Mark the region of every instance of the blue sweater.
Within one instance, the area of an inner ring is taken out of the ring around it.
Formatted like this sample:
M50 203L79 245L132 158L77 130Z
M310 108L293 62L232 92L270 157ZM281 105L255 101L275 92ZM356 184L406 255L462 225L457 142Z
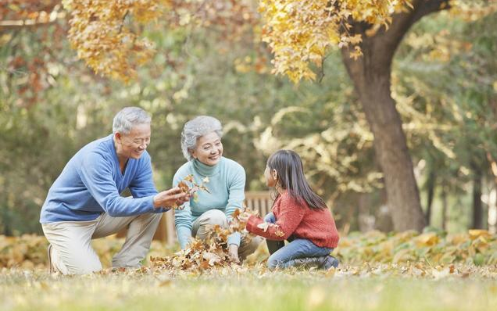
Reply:
M157 193L152 178L151 158L145 151L139 159L129 159L124 174L121 173L118 159L113 140L113 134L90 143L77 152L66 165L62 172L50 189L41 211L41 217L40 221L42 224L62 221L84 221L93 220L103 213L107 213L113 217L133 216L151 212L163 212L168 210L160 208L155 209L153 205L153 198ZM124 198L120 195L128 187L133 197Z
M195 220L206 211L213 209L217 209L223 211L229 220L232 213L238 208L242 208L245 197L244 192L246 177L245 171L243 167L235 161L222 157L220 161L214 166L208 166L196 160L190 161L181 166L176 173L173 180L173 186L175 186L189 174L193 174L196 183L200 185L205 177L209 177L209 183L205 184L211 193L210 194L204 191L199 191L197 203L192 199L184 204L184 209L175 211L175 223L179 242L182 249L185 248L192 234L192 225ZM240 234L234 233L228 239L228 244L240 245Z

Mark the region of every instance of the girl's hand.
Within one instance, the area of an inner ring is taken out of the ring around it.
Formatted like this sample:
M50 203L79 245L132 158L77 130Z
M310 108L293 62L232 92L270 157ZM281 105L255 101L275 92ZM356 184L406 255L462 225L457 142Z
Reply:
M243 222L247 222L251 215L251 214L246 212L242 212L238 217L239 220Z

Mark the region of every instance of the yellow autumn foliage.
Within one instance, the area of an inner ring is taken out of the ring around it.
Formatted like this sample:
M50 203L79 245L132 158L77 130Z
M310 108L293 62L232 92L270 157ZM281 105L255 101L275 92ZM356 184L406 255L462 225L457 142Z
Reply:
M130 27L157 20L163 14L167 0L136 0L132 1L120 0L113 1L99 0L63 0L63 6L71 12L69 36L71 44L77 51L79 58L84 60L89 67L93 69L96 73L126 82L136 76L136 67L148 61L154 53L154 47L152 42L140 36L139 30ZM134 21L129 23L128 19Z
M410 1L406 0L389 1L339 0L328 1L324 0L261 0L259 9L265 20L265 24L262 37L263 41L267 42L271 48L274 55L274 74L285 74L295 83L303 79L314 80L316 76L309 64L313 63L320 67L329 47L350 47L352 51L350 55L354 58L360 57L362 52L359 46L362 39L360 35L351 32L350 17L359 22L366 22L374 26L388 26L391 22L391 14L405 10L410 6Z
M356 59L362 56L361 43L364 38L353 30L352 24L365 23L371 25L364 33L369 37L374 36L381 29L388 30L394 14L414 9L410 0L379 0L375 1L355 0L260 0L258 9L263 21L262 32L257 21L259 17L248 0L243 1L161 0L117 0L113 1L99 0L62 0L64 7L71 15L69 39L81 59L97 73L126 82L136 77L136 68L150 60L154 52L154 45L142 35L142 26L161 19L171 26L186 27L192 26L207 27L216 24L224 26L227 33L237 34L245 26L252 27L258 38L269 45L274 56L272 73L286 75L295 83L303 79L312 80L316 79L316 74L311 66L320 67L330 48L348 48L350 57ZM497 10L497 5L491 2L480 5L461 0L450 0L450 6L454 15L463 17L468 20L473 20ZM446 51L438 50L431 57L447 58ZM239 65L237 69L243 72L248 69Z
M355 266L374 263L383 264L395 264L418 263L434 265L462 264L469 265L497 265L497 236L484 230L478 231L478 237L474 238L476 232L471 229L468 233L452 235L432 232L420 234L411 231L394 234L387 234L375 231L368 233L342 237L339 246L331 253L340 259L342 265L350 265ZM46 251L48 243L43 236L29 235L24 235L20 237L10 237L0 236L0 267L20 267L28 269L45 267L47 263ZM117 253L125 241L111 237L109 238L95 240L92 244L101 259L104 266L109 267L113 254ZM157 241L153 241L149 255L162 263L167 263L171 266L175 266L174 260L180 258L177 254L173 254L173 249ZM257 255L257 261L264 260L268 255L264 247ZM186 260L182 260L177 267L182 267ZM217 257L224 253L217 250ZM210 247L210 252L216 248Z
M340 259L348 264L359 265L365 262L387 263L392 264L414 262L420 262L432 264L447 264L460 263L473 265L492 264L497 264L497 236L492 234L485 230L470 230L465 234L447 235L443 233L429 232L420 234L411 231L395 234L387 234L379 232L375 232L364 235L344 237L335 252Z

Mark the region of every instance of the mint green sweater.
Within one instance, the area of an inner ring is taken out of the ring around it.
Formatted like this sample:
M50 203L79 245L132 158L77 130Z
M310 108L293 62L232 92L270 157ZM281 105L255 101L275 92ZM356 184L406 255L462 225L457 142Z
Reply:
M235 161L222 157L220 161L214 166L208 166L195 159L186 163L179 168L173 179L173 186L177 186L187 175L192 174L196 183L200 185L205 177L209 177L209 182L204 185L209 189L210 194L204 191L198 191L198 200L195 202L193 198L184 204L183 210L175 210L175 223L179 242L182 249L186 247L192 234L192 225L195 220L206 211L213 209L217 209L223 211L229 220L232 213L238 208L242 208L245 197L244 192L246 177L245 171L243 167ZM240 245L240 235L237 233L232 235L228 239L228 244Z

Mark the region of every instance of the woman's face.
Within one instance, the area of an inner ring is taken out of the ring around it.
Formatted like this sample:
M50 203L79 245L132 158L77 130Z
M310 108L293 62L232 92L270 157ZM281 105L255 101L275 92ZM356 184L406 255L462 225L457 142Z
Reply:
M264 174L266 181L266 185L269 187L275 187L277 183L277 179L275 178L276 172L275 170L271 170L268 165L266 168Z
M221 142L221 139L216 132L212 132L199 138L195 148L192 152L192 156L197 159L202 163L207 165L212 166L216 165L220 160L222 156L223 152L223 146Z

